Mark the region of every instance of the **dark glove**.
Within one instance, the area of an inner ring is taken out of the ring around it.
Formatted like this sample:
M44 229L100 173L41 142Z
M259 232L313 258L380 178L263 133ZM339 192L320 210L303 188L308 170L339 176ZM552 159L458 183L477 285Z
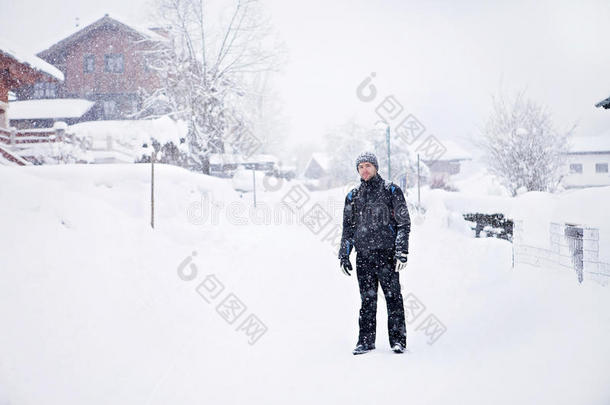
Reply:
M349 259L349 257L342 257L340 260L340 265L342 272L348 276L351 276L350 271L354 270Z
M405 252L396 252L395 256L396 260L396 264L395 271L397 272L402 270L406 268L407 262L407 253Z

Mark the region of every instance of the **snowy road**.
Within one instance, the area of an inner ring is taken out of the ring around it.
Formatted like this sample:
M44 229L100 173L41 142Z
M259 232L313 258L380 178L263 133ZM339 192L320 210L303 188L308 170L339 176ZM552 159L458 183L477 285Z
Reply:
M246 218L248 212L234 211L232 222L225 215L242 200L224 182L171 167L158 166L157 227L153 232L148 225L148 168L144 165L82 167L29 167L27 173L0 166L0 220L3 225L0 259L0 404L60 403L64 404L313 403L377 403L389 400L428 404L460 403L479 404L605 404L610 402L609 289L593 284L577 285L572 274L556 274L543 269L511 269L511 244L498 240L473 239L447 226L446 212L431 206L423 223L413 226L408 269L400 275L404 296L416 297L426 309L407 326L409 354L395 355L388 348L384 299L379 299L377 350L357 358L350 353L356 342L359 299L356 278L342 275L330 244L301 224L260 224L248 217L245 224L235 224L235 217ZM214 194L214 200L225 202L218 223L193 224L185 214L203 190ZM253 345L239 325L253 314L268 328ZM432 345L425 331L416 329L431 314L447 328ZM277 192L259 194L259 201L273 205L284 197L289 185ZM330 198L342 202L341 189L325 193L311 193L310 204ZM235 320L225 311L227 302L238 303Z

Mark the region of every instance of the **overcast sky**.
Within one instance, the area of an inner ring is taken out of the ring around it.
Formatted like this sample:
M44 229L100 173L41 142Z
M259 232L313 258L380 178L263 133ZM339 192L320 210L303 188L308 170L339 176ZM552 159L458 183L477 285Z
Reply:
M546 1L524 2L455 1L355 0L310 0L306 1L264 0L276 29L288 48L289 60L276 82L289 123L291 143L320 143L327 129L355 117L366 125L375 122L374 107L383 97L393 94L406 110L418 117L430 133L440 138L467 139L473 136L489 112L491 95L502 89L510 93L525 88L531 98L549 107L558 128L565 128L578 121L578 135L610 134L610 111L594 108L595 103L610 95L610 41L607 34L610 21L610 1ZM77 17L84 23L92 22L107 13L136 22L146 22L149 15L146 0L62 1L42 0L0 0L3 19L0 36L24 50L38 52L73 29ZM365 103L356 98L356 86L372 72L377 73L374 82L379 94L375 102Z

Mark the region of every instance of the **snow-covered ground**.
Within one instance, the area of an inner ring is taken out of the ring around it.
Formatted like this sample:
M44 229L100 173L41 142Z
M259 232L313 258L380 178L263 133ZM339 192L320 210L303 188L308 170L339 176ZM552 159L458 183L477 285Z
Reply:
M339 222L345 189L309 193L297 183L262 184L257 196L260 209L250 211L251 195L234 193L230 182L163 165L156 166L155 229L150 229L150 167L146 165L69 165L0 168L0 404L177 404L198 403L227 404L408 403L435 404L608 404L610 400L610 290L594 283L577 284L574 275L525 266L511 269L511 243L495 239L474 239L464 232L445 194L424 192L425 218L414 213L409 263L401 278L406 305L416 299L426 307L418 317L407 306L409 354L395 355L388 348L384 299L379 299L377 350L357 358L350 353L356 342L359 299L356 278L341 274L332 243L325 238L328 227L316 233L277 207L298 189L304 212L317 203L333 216L328 228ZM442 335L422 328L426 317L433 316L447 329ZM256 333L242 323L253 315L265 326ZM226 320L227 302L238 303L239 318Z

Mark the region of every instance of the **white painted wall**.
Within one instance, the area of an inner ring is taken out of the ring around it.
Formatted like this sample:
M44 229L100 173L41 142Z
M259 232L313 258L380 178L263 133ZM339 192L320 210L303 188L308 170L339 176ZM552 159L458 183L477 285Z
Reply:
M567 156L567 161L565 170L567 174L563 181L564 186L569 187L605 186L610 184L610 173L596 173L596 163L607 163L610 169L610 152L600 154L580 154L582 155L572 154ZM570 174L569 167L573 163L581 163L583 169L582 173L574 173Z

